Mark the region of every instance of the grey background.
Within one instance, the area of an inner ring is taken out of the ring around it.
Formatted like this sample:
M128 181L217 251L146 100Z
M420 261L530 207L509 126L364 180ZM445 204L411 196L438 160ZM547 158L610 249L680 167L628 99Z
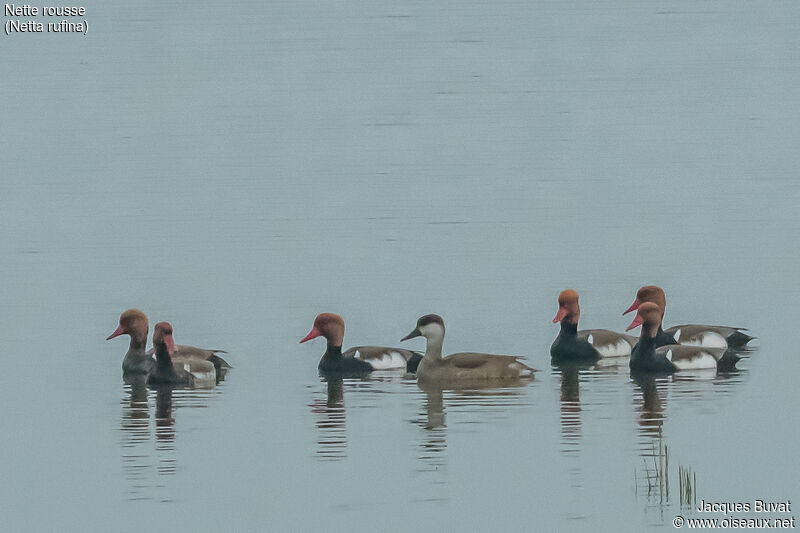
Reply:
M89 35L29 34L2 35L0 214L2 405L0 509L8 530L397 530L504 530L667 527L681 510L674 492L669 503L647 494L641 483L657 430L670 448L672 468L689 465L698 475L698 497L713 501L796 500L798 265L800 10L796 2L294 2L86 3ZM708 322L750 327L762 346L734 377L688 376L659 382L660 408L650 426L639 387L623 369L581 374L579 402L561 402L561 375L548 366L557 293L570 286L582 293L582 327L624 328L630 320L620 317L640 284L661 284L668 291L667 323ZM315 371L325 343L296 344L322 310L340 313L347 321L345 344L395 344L423 313L437 312L448 325L445 351L475 350L524 355L541 373L528 387L470 394L446 391L440 407L411 381L395 374L344 383L344 408L325 408L327 388ZM126 341L104 341L127 307L141 307L155 321L171 320L178 343L228 349L234 369L222 386L211 392L177 391L168 428L156 426L156 396L134 405L119 375ZM446 426L431 424L443 407Z

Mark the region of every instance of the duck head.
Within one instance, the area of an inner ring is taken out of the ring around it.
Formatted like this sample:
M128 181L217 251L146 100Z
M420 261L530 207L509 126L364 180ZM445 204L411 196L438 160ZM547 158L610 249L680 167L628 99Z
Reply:
M572 289L568 289L560 292L558 299L559 308L557 313L553 320L553 323L565 322L569 324L577 325L580 316L579 297L578 293Z
M173 337L173 328L169 322L158 322L154 328L153 345L156 353L166 351L171 357L175 350L175 345Z
M663 312L659 306L652 302L643 302L638 309L637 314L632 322L625 331L633 329L641 325L642 327L642 335L652 338L656 337L663 317Z
M645 302L651 302L656 304L661 308L662 312L665 311L666 302L665 293L661 287L653 285L641 287L637 292L636 298L629 308L623 312L623 315L638 309L641 304Z
M418 319L415 329L407 335L401 339L401 342L415 337L422 336L429 340L440 341L444 338L445 330L443 320L439 315L433 314L428 314Z
M121 314L118 328L112 334L107 337L107 340L126 334L130 336L133 341L142 342L146 342L148 331L148 320L145 314L141 311L137 309L128 309Z
M341 346L343 341L344 329L344 321L342 317L333 313L321 313L316 317L311 331L302 339L298 342L303 343L320 336L325 337L330 345Z

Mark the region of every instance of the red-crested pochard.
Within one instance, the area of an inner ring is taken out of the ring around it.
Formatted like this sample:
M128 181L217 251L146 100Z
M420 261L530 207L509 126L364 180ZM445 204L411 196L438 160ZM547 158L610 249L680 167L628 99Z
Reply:
M123 374L146 374L151 370L155 348L145 351L148 332L148 319L143 312L137 309L128 309L120 316L118 328L106 339L108 340L127 333L131 338L129 350L123 361ZM231 368L229 364L217 354L226 352L222 350L213 350L197 348L192 346L175 345L173 356L183 359L196 359L207 360L213 363L218 374L223 376L227 369Z
M214 364L210 361L199 358L182 358L176 356L173 335L173 328L169 322L158 322L154 329L153 342L156 360L147 378L148 384L157 385L164 384L185 386L195 388L211 388L216 384L216 373Z
M579 296L575 290L567 289L560 293L558 299L559 309L552 323L561 323L560 332L551 347L551 356L553 361L560 362L578 361L583 362L594 362L601 358L623 357L630 356L632 349L638 339L632 336L604 329L577 330L580 315Z
M324 337L327 341L327 348L319 363L318 368L321 372L342 373L366 373L376 370L384 370L405 369L414 372L422 354L407 349L378 346L356 346L342 353L342 346L345 327L343 317L333 313L321 313L316 317L310 332L298 342L303 343L320 336Z
M657 347L657 337L663 314L663 310L654 302L644 302L638 308L636 317L627 329L630 330L642 325L640 338L632 353L630 361L630 370L637 372L649 372L670 373L679 370L709 369L718 368L726 352L725 348L673 344ZM734 359L730 364L736 364Z
M182 359L193 359L209 361L213 364L217 373L218 377L223 376L231 367L227 361L217 354L229 352L219 349L204 349L186 345L174 345L174 350L172 354L173 359L179 358ZM150 355L155 354L155 346L146 352Z
M107 340L126 334L130 336L130 343L128 351L123 360L122 367L124 375L139 374L148 374L152 368L153 360L151 356L145 351L146 347L148 331L148 320L145 314L141 311L137 309L128 309L121 314L118 327L112 334L107 337Z
M676 343L688 345L725 348L744 348L754 337L744 333L745 328L691 324L684 324L669 328L665 330L659 328L657 340L657 346ZM637 309L643 302L651 302L657 304L665 312L666 299L664 290L660 287L652 285L640 288L633 303L623 314L624 315Z
M439 315L429 314L418 319L415 329L403 338L400 342L419 336L426 337L426 350L417 370L418 381L432 383L502 380L517 380L523 378L532 378L535 370L525 364L516 356L496 355L481 353L457 353L442 357L442 348L445 331L443 320Z

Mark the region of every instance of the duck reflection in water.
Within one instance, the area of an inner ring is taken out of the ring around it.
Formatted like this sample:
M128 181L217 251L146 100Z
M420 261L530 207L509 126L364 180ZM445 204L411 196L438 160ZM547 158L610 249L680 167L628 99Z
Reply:
M552 363L553 376L560 376L560 412L561 434L561 451L567 454L577 454L580 450L580 442L582 435L582 413L585 407L582 403L580 387L582 382L598 382L614 380L623 373L627 373L627 358L601 359L595 362L565 361ZM593 401L595 405L603 401L594 396Z
M155 428L156 426L156 449L159 453L158 462L158 473L164 475L171 475L175 473L177 464L176 460L174 456L175 446L174 447L176 433L175 428L175 419L173 413L173 391L175 387L171 385L160 385L156 389Z
M122 404L121 425L123 436L120 443L122 450L125 476L130 485L129 498L133 500L158 498L157 491L164 485L158 481L158 476L175 474L177 469L177 460L175 444L177 434L175 413L180 407L207 407L207 401L212 392L208 390L183 389L169 384L148 387L145 376L141 375L136 379L128 379ZM149 406L149 397L151 393L154 399L154 432L151 428Z
M156 440L170 442L175 441L175 419L173 413L173 394L174 386L166 385L161 385L156 388L156 407L155 412Z
M174 441L175 437L173 409L172 387L166 386L158 388L155 392L155 451L153 447L148 400L148 389L145 375L130 376L125 387L128 396L123 399L123 410L121 418L121 425L123 436L121 443L125 476L130 485L129 498L133 500L148 499L154 498L153 489L160 485L153 476L154 462L157 475L175 474L176 462L174 456Z
M641 404L637 406L639 430L643 437L661 438L663 425L666 418L664 411L665 399L661 398L667 394L664 388L670 378L660 377L656 375L644 373L634 373L631 378L641 391L642 397ZM659 383L663 388L659 391ZM653 451L649 449L646 451Z
M444 401L444 389L436 383L423 384L419 383L419 387L423 392L425 397L418 425L424 429L420 437L418 457L422 462L423 466L420 471L436 471L442 469L446 466L445 453L447 447L446 436L446 419Z
M347 439L346 434L346 413L344 405L344 379L341 374L321 375L321 382L326 383L326 393L324 398L318 397L317 393L309 406L316 419L315 425L318 431L317 450L316 454L319 459L328 461L333 460L341 460L346 458Z
M500 387L497 382L471 383L467 385L443 385L442 383L418 382L418 386L425 396L420 418L417 423L423 430L419 459L426 463L433 469L438 469L445 465L445 458L447 430L446 412L449 407L467 415L470 423L490 424L496 421L498 413L512 408L527 405L523 399L528 395L526 388L532 381L528 379L506 380ZM444 400L447 395L447 406Z
M148 397L146 379L144 375L137 376L129 376L125 381L125 389L129 395L121 401L126 407L123 413L123 422L135 422L131 425L148 426L149 414ZM136 421L145 420L144 425Z
M141 491L147 488L150 441L150 418L147 387L144 373L126 379L125 395L122 399L121 429L122 433L120 445L122 449L123 469L125 477L131 488L129 492L131 499L142 499Z
M581 418L580 383L581 372L590 369L592 364L572 363L553 364L554 373L561 373L560 396L561 449L565 453L577 453L580 449L580 441L582 433Z
M637 467L635 483L636 497L646 494L648 504L662 513L670 501L670 482L669 449L663 431L665 418L664 407L666 400L666 389L669 385L670 377L656 374L635 372L630 375L641 393L641 404L634 393L634 405L638 414L639 446L639 454L642 458L641 466Z

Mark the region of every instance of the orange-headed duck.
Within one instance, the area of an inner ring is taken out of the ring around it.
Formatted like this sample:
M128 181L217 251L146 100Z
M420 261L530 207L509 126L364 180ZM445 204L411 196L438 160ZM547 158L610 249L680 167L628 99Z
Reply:
M131 375L140 374L145 375L149 373L152 367L153 361L152 357L145 350L147 341L148 329L148 320L145 314L141 311L137 309L128 309L121 314L119 321L119 325L115 331L107 337L107 340L126 334L130 336L130 343L128 351L123 360L122 366L124 375Z
M659 328L657 339L657 346L677 343L686 345L727 348L745 348L749 342L755 338L743 332L745 328L691 324L684 324L669 328L665 330ZM658 286L651 285L642 287L637 292L635 300L623 315L636 310L643 302L651 302L657 304L665 312L666 299L664 290Z
M318 365L319 371L325 373L364 374L376 370L384 370L405 369L413 373L422 357L420 353L405 349L380 346L359 346L350 348L342 353L342 346L345 327L343 317L333 313L321 313L315 319L311 331L298 342L303 343L320 336L324 337L327 341L327 348Z
M632 336L604 329L577 330L580 315L579 296L575 290L567 289L560 293L558 299L559 309L552 323L560 323L561 327L560 332L551 347L551 357L554 362L594 362L602 358L624 357L629 356L637 339Z
M198 358L182 358L176 356L176 348L173 337L173 328L169 322L158 322L154 329L153 342L156 360L147 378L147 383L153 385L160 385L164 384L185 386L195 388L210 388L216 384L216 374L214 364L209 361Z
M627 329L630 330L641 325L642 327L640 338L632 353L630 361L630 369L634 372L646 372L671 373L680 370L709 369L735 364L736 358L725 363L723 359L726 352L725 348L673 344L657 347L657 336L662 320L663 312L659 306L652 302L644 302L638 308L636 317Z

